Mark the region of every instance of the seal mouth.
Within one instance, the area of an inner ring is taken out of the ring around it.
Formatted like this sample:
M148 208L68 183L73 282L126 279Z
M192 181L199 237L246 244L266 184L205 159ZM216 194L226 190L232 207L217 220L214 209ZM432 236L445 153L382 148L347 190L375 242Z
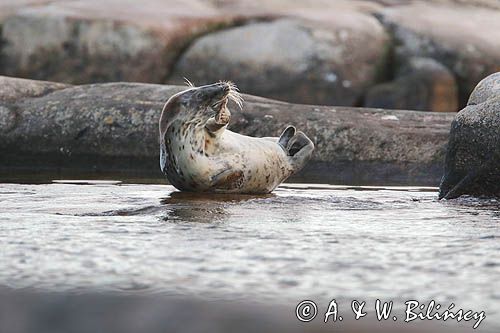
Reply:
M222 97L210 106L216 111L219 111L226 107L229 100L233 101L240 109L242 109L243 99L241 95L237 86L233 82L229 81L221 81L217 83L222 87L224 93Z

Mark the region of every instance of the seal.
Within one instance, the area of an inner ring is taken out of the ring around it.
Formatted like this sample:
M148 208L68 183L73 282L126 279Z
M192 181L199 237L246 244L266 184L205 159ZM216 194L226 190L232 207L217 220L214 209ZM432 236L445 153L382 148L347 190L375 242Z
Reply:
M270 192L290 176L300 170L310 158L314 149L314 144L305 134L291 126L287 126L279 138L264 137L258 138L241 135L227 129L231 115L227 102L232 99L241 109L242 99L236 86L230 82L219 82L214 84L197 87L191 85L188 89L170 97L163 108L159 123L160 145L160 168L171 184L181 191L264 194Z

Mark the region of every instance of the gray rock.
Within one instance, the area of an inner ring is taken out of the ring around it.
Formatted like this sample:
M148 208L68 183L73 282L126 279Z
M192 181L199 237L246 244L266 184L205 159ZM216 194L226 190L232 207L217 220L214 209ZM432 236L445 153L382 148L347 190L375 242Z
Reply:
M428 111L443 112L456 112L458 109L458 88L453 75L447 68L433 59L427 58L414 57L409 59L405 65L400 69L396 75L395 79L390 82L376 85L369 90L366 97L364 105L368 107L395 109L404 109Z
M78 84L115 81L162 83L178 83L183 76L189 77L198 84L231 78L249 93L300 103L350 105L362 105L368 89L394 77L387 63L392 60L390 50L395 49L395 68L399 68L409 57L425 57L434 59L452 71L459 85L460 106L464 106L471 91L480 79L497 70L500 59L499 38L500 7L497 0L451 0L407 1L385 0L292 1L283 6L283 0L179 1L165 0L124 1L112 0L83 0L61 1L33 0L2 0L0 6L0 74ZM402 108L413 107L416 102L411 95L384 84L370 92L370 99L387 96L373 105L394 105ZM400 80L396 83L409 87L415 82L411 75L407 81ZM425 91L436 91L436 86L419 84ZM372 14L377 14L386 27L376 20ZM440 109L447 109L449 105L439 104ZM205 38L217 44L204 43ZM270 28L263 32L262 26ZM226 37L230 43L224 43Z
M459 5L451 3L431 1L417 1L401 6L387 7L377 12L378 16L394 38L396 62L402 63L407 57L416 56L432 58L443 64L453 72L459 85L460 103L461 107L465 106L468 96L480 80L490 74L498 71L500 59L500 11L475 6L468 1L468 5Z
M444 174L440 187L440 198L452 199L465 194L477 196L493 196L500 197L500 92L498 86L500 73L496 73L481 81L471 95L468 106L459 112L452 124L446 157Z
M158 166L158 122L163 104L172 95L186 87L130 83L116 83L76 86L54 91L38 97L22 96L17 90L15 99L9 97L10 84L19 85L16 79L4 78L0 87L0 157L0 168L11 170L22 168L30 170L72 168L102 172L132 171L143 176L162 178ZM398 111L362 108L333 107L289 104L244 94L245 101L242 111L232 105L230 130L253 136L278 136L289 123L295 125L306 133L316 143L316 150L311 161L298 176L303 180L315 182L349 184L404 184L435 185L439 182L448 134L449 124L455 115L450 113L426 113L414 111Z
M15 78L0 76L0 102L18 102L25 98L42 96L57 90L65 89L72 86L66 84L44 81L39 81Z
M165 65L162 60L163 54L162 46L157 37L152 33L137 27L99 20L88 21L75 19L69 16L52 13L39 9L22 12L7 18L3 24L3 38L5 42L3 49L3 65L5 74L15 76L52 80L72 83L109 81L110 80L161 81L162 76L166 75ZM151 75L155 72L157 76Z
M146 177L161 177L158 165L158 122L163 105L168 98L186 87L131 83L110 83L67 87L51 92L52 83L23 81L25 86L36 85L45 85L49 87L45 94L35 96L29 91L24 92L11 87L19 87L19 80L3 77L0 91L0 170L39 169L59 170L67 168L96 172L114 173L124 171ZM305 132L316 144L315 153L311 161L298 176L303 181L345 184L404 184L435 185L439 182L448 134L449 124L453 118L454 114L386 110L362 108L333 107L289 104L252 96L246 94L242 111L232 105L231 130L253 136L278 136L287 124L293 124Z
M130 1L125 5L120 1L79 0L73 1L24 1L24 5L14 0L7 0L6 15L0 15L1 49L2 59L0 65L0 72L6 75L71 83L81 83L114 81L161 82L167 77L173 61L187 44L197 35L231 23L235 18L234 14L220 15L208 4L195 0L178 1L168 0L150 0L146 3Z
M471 94L469 98L468 105L476 105L484 102L491 98L494 98L500 96L500 72L491 75L487 77L481 81L479 83Z
M291 102L330 105L353 105L357 104L367 88L375 82L377 72L383 64L388 39L380 25L366 32L366 27L374 22L361 20L355 27L332 23L323 23L292 19L281 19L276 21L254 23L210 34L198 39L182 56L178 62L169 81L179 84L185 76L197 84L205 84L220 80L232 80L243 90L253 94Z

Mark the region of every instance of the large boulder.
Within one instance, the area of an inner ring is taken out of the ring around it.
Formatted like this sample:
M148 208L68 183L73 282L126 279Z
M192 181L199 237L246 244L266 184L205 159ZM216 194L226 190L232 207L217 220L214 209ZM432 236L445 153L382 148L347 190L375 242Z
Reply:
M357 3L347 0L328 2L320 0L287 2L281 0L259 1L237 0L232 1L174 0L83 0L61 1L33 0L1 0L0 5L0 74L35 79L50 80L75 84L116 81L164 83L171 73L172 66L188 45L200 35L257 20L281 17L300 17L314 21L333 22L332 26L347 28L338 32L343 38L354 39L354 45L368 46L372 40L366 39L367 35L384 33L381 24L365 11L381 7L373 3L363 2ZM356 41L357 37L351 34L361 33L365 43ZM351 85L349 81L342 82L338 76L338 84ZM334 81L337 77L327 73L327 78ZM352 68L353 64L347 61L347 66ZM366 75L363 68L360 75Z
M471 2L467 1L468 5L458 5L450 1L415 1L403 6L391 6L378 11L377 15L394 38L396 64L402 62L409 57L416 56L433 58L451 70L457 78L461 100L459 105L464 106L470 93L481 79L492 73L500 71L500 10L484 7L488 4L475 5L477 1Z
M440 188L440 198L452 199L465 194L479 196L495 196L500 197L500 73L495 73L482 80L471 94L468 105L458 113L451 127L450 138L445 163L445 169Z
M145 3L136 1L98 0L77 0L33 4L27 3L22 7L10 6L10 15L4 16L1 23L2 43L2 58L0 70L6 75L71 83L118 81L162 82L169 73L172 62L190 41L196 36L234 21L237 16L219 13L208 4L198 0L178 1L149 0Z
M476 105L485 102L490 99L500 96L500 72L491 75L484 79L479 83L471 94L468 101L468 105Z
M455 112L458 108L458 88L453 74L444 66L433 59L417 57L413 57L408 59L406 64L399 69L394 80L390 82L376 85L369 90L366 96L364 106L369 107L396 109L405 109L440 112Z
M181 57L176 65L169 81L175 83L182 82L182 78L186 77L199 85L220 80L232 80L243 90L253 94L291 102L330 105L355 105L359 103L366 90L377 81L377 75L382 70L389 41L381 26L373 17L358 14L355 20L336 20L334 15L329 23L295 19L281 19L270 22L257 22L209 34L196 40Z
M161 177L158 165L158 122L163 104L171 95L187 87L131 83L115 83L74 86L49 87L44 93L34 96L31 90L25 91L21 87L32 85L31 81L7 78L3 78L0 85L0 169L17 170L21 168L32 170L44 168L54 169L69 168L105 172L132 171L148 177ZM301 180L327 183L356 184L404 184L435 185L439 182L448 134L449 124L453 118L454 113L428 113L422 112L290 104L244 94L243 111L231 105L232 117L229 129L251 136L278 136L289 123L295 125L306 133L316 144L316 150L311 161L298 176Z
M480 79L499 69L500 7L498 0L377 0L296 1L276 0L240 0L222 1L184 0L83 0L61 1L33 0L2 0L0 4L0 74L77 84L116 81L160 83L179 83L185 76L199 84L223 79L236 81L244 90L254 94L300 103L361 106L368 99L367 105L432 110L451 110L455 99L445 97L452 93L453 85L446 85L446 74L425 78L425 73L399 76L400 69L407 66L407 59L415 57L432 58L444 68L440 73L450 70L459 86L460 107L465 105L469 94ZM418 92L414 95L410 89L416 84Z

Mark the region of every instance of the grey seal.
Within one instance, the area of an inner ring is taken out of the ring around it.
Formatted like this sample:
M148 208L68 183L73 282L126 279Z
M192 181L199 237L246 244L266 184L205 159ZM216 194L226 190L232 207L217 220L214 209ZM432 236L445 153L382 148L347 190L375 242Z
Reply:
M237 87L232 82L219 82L214 84L197 87L192 86L185 90L170 97L163 108L159 122L160 146L160 168L172 185L182 191L229 193L252 193L256 194L269 193L290 176L303 168L313 153L314 143L302 132L296 130L294 126L287 126L279 138L266 137L262 138L250 137L233 132L227 129L231 116L227 102L231 100L241 107L242 99Z

